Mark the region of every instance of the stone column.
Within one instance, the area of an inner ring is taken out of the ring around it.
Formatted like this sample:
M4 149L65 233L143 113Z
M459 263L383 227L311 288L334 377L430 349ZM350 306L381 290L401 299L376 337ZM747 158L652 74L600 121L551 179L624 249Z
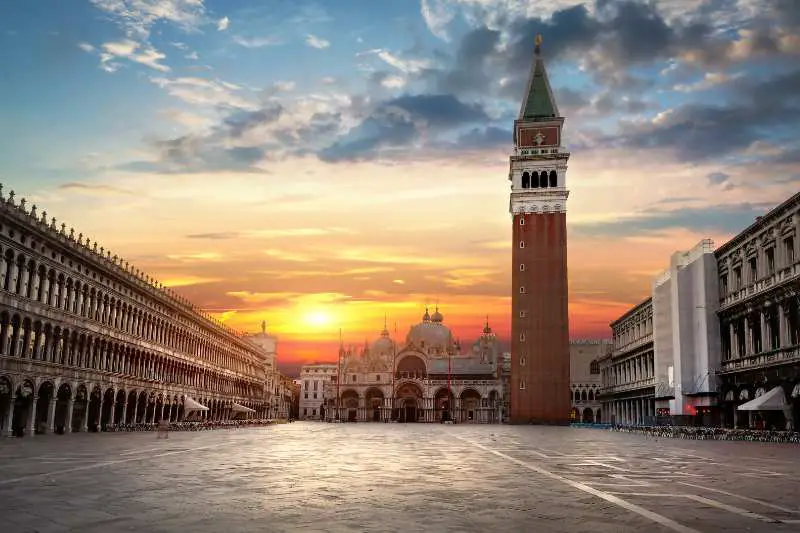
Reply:
M13 417L15 406L16 395L12 393L9 403L8 410L5 414L5 418L3 428L6 435L10 437L13 436L13 428L12 430ZM5 261L0 261L0 263L5 264Z
M778 348L789 345L787 334L788 330L786 322L788 317L786 313L785 304L781 302L778 306L778 315L779 335L778 333L779 340L779 344Z
M760 324L760 328L761 346L762 352L769 351L770 347L769 346L770 343L769 336L767 333L767 325L765 312L763 310L759 312Z
M19 268L15 260L11 265L9 276L9 283L8 288L9 292L16 293L17 285L17 279L19 271Z
M81 429L80 431L85 433L88 432L89 415L89 411L90 399L91 395L84 400L85 405L84 406L82 418Z
M72 421L74 405L74 398L70 397L67 404L67 413L65 419L65 426L64 430L65 434L72 432Z
M47 432L52 434L54 431L55 407L56 409L57 398L55 394L50 400L48 407L47 422Z
M734 324L732 319L729 323L730 350L730 359L734 359L738 357L737 350L738 350L738 346Z
M33 395L31 403L31 410L29 414L28 422L27 426L28 432L31 437L35 434L36 419L37 409L38 395Z
M102 421L104 406L105 395L101 390L101 399L99 407L97 416L93 423L97 424L98 432L102 429Z
M750 324L750 317L745 315L744 320L745 346L745 352L747 353L741 355L752 355L753 353L752 330Z

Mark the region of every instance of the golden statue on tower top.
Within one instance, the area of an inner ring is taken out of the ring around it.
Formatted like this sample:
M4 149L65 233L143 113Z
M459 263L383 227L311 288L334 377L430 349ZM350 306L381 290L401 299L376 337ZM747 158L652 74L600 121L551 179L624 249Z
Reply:
M536 35L535 40L535 53L536 55L540 55L541 47L542 41L543 43L543 38L541 34L540 33Z

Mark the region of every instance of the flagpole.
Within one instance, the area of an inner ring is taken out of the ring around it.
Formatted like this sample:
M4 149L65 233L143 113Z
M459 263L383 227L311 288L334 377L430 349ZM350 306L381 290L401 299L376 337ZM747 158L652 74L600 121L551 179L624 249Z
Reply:
M392 374L391 401L390 419L394 418L395 400L395 386L396 364L397 346L396 342L397 330L397 323L395 320L394 325L394 338L392 339L393 351Z
M342 335L342 330L340 327L339 334L340 346L338 352L337 375L336 400L336 409L335 420L340 420L340 393L341 371L341 361L343 348Z

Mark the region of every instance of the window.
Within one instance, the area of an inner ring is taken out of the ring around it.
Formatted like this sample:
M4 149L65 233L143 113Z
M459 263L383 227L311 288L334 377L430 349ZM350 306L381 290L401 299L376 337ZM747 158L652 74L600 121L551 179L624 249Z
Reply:
M738 267L735 267L733 272L735 285L735 289L740 289L742 285L742 267L740 266L736 266Z
M720 283L722 295L726 295L728 292L728 274L726 274L721 277Z
M304 399L308 399L309 395L308 397L308 392L305 392L304 395Z
M318 394L319 393L315 392L313 394L313 399L317 399L318 398Z
M316 414L316 409L312 409L312 416L316 416L317 412Z
M521 286L519 291L521 294L525 294L526 291L524 286Z
M794 237L789 237L784 240L784 254L786 258L786 262L785 266L791 266L794 262L795 258L794 249Z
M376 375L376 381L380 381L381 376L380 375Z
M523 263L522 262L519 266L519 271L523 272L524 270L525 272L525 264Z
M520 318L525 318L527 315L527 311L523 310L522 309L519 313Z
M525 366L526 364L526 358L523 356L521 356L519 360L520 367L521 366Z
M519 337L520 342L524 342L525 340L525 333L521 333Z
M525 225L525 221L524 217L520 217L519 221L519 225L521 226Z
M519 246L519 248L525 248L525 241L520 241Z
M765 251L766 260L767 264L767 274L770 274L774 272L775 264L775 252L774 248L770 248Z
M593 374L600 374L599 366L599 362L597 361L592 361L590 365L590 373Z
M748 262L750 277L750 282L756 282L758 274L757 263L757 258L754 257L749 259L749 264Z
M309 409L305 408L303 410L303 415L306 416L307 416L308 412L308 410Z
M524 380L520 380L519 385L519 389L521 390L525 390L526 386L525 387L525 382Z
M354 375L352 375L352 382L356 382L357 381L357 377L354 373Z

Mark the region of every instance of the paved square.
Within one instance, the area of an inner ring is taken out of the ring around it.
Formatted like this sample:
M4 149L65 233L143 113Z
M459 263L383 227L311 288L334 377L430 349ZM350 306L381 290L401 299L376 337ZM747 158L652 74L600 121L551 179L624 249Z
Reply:
M0 440L0 514L3 532L220 532L349 531L412 532L625 532L800 531L800 448L790 445L661 439L598 430L520 426L494 426L395 424L332 424L300 422L266 428L175 433L167 440L157 440L155 433L83 434Z

